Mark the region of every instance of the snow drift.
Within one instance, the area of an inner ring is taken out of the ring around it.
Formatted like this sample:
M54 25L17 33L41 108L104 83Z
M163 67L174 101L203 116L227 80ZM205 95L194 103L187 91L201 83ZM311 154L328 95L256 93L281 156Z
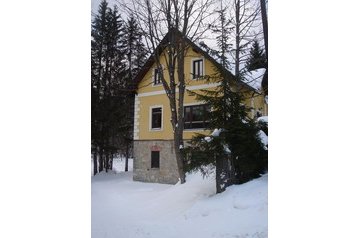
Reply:
M200 238L217 237L262 238L267 237L267 218L268 214L267 199L267 188L268 176L264 175L260 178L244 184L231 186L223 194L215 194L215 174L207 178L203 178L200 173L188 174L186 184L169 185L150 183L136 182L132 181L132 172L119 172L118 168L122 168L123 161L116 160L114 165L115 170L108 173L101 173L92 177L92 238L121 238L174 238L191 237Z

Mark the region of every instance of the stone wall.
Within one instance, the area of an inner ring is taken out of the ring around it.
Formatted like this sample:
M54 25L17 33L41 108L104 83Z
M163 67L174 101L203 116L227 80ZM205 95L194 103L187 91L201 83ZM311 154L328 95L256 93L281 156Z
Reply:
M179 175L178 173L173 144L173 140L144 141L136 140L134 143L134 147L133 176L133 180L137 181L150 182L172 184L176 184L178 181ZM151 168L151 151L160 151L160 157L159 168Z

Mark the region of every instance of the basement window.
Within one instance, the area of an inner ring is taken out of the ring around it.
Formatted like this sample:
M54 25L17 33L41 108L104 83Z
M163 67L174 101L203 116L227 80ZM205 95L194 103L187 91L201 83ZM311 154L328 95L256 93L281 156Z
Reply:
M158 151L151 151L151 168L159 168L160 162L160 152Z

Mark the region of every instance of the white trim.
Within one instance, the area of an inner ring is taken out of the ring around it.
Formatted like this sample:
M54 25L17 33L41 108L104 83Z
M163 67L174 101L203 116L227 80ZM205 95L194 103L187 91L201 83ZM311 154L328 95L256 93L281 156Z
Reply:
M138 140L139 138L139 134L138 136L139 130L139 121L140 113L139 115L140 107L140 101L138 96L136 95L135 95L134 112L134 123L133 134L133 138L134 140Z
M211 83L207 84L204 84L200 85L190 86L186 87L186 89L191 90L197 90L211 88L216 87L220 85L220 83ZM165 90L161 90L159 91L158 91L142 93L137 94L138 97L152 96L157 95L166 94ZM178 88L177 90L176 88L176 92L179 92Z
M200 128L195 128L191 129L183 129L183 132L187 132L202 131L210 131L210 129Z
M191 106L200 105L207 104L203 101L198 101L200 102L190 103L184 103L183 105L184 107L187 106Z
M163 115L164 114L163 105L153 105L149 107L149 131L163 131L164 126ZM152 128L152 109L154 109L155 108L160 108L162 109L161 118L161 128Z
M202 60L202 76L205 76L205 58L203 57L194 57L196 58L192 58L191 61L191 69L190 74L191 80L195 80L195 81L199 79L199 80L202 78L193 78L194 74L193 69L193 62L197 60Z
M190 90L194 90L205 89L219 86L222 83L210 83L208 84L203 84L199 85L191 86L186 87L186 89Z

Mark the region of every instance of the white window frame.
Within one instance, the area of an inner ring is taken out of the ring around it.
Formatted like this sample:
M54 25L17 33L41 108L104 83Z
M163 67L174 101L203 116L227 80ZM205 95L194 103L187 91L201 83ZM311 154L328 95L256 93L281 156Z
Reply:
M152 71L152 87L156 87L164 85L163 84L162 82L158 84L153 83L155 82L155 70L159 68L158 67L154 67ZM163 71L163 76L164 74L164 68L162 64L161 67Z
M149 107L149 131L163 131L164 126L163 115L164 114L163 105L154 105ZM161 128L152 128L152 109L156 109L154 108L160 108L162 109L161 114Z
M205 58L203 57L199 57L195 58L192 58L191 61L191 74L192 80L197 80L202 78L205 74ZM193 65L194 61L198 61L196 60L202 60L202 76L200 77L194 78L194 69Z

